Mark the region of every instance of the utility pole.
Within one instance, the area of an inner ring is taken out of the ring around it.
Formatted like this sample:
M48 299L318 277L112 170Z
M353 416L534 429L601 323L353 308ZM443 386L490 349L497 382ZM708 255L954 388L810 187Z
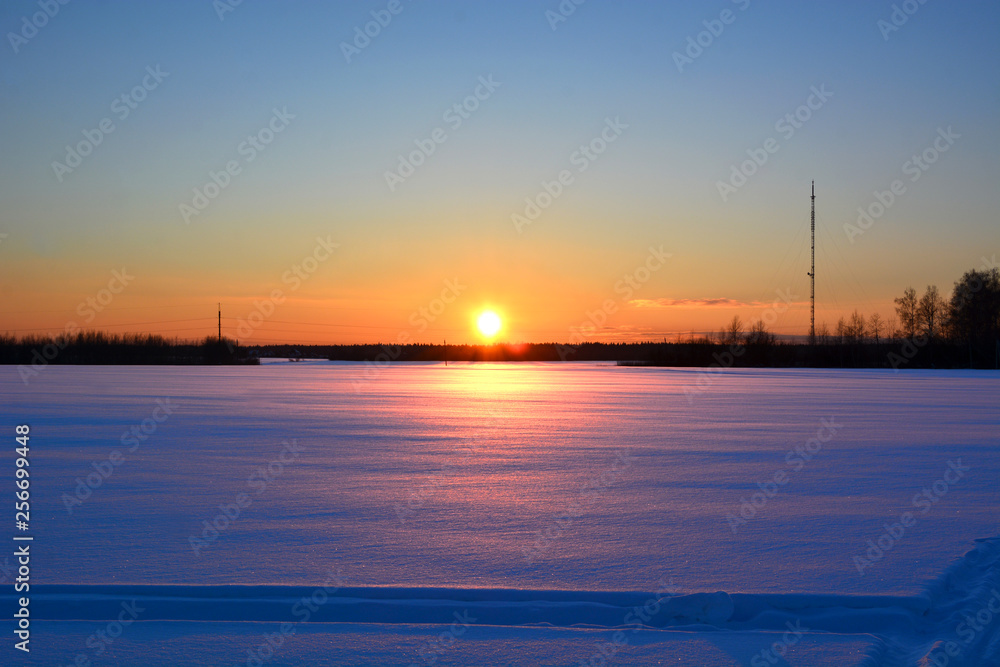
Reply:
M811 301L811 312L809 341L811 345L815 345L816 341L815 318L815 181L812 182L811 206L811 270L808 274L811 279L811 291L810 295Z
M218 307L218 339L220 343L222 341L221 330L221 302L219 302Z

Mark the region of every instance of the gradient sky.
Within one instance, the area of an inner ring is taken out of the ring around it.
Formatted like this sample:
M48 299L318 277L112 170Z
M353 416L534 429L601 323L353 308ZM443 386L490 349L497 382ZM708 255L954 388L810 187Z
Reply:
M817 181L817 324L854 310L892 315L892 299L906 287L936 284L947 294L956 279L1000 252L998 205L1000 6L993 2L894 3L918 8L897 30L882 34L895 5L889 1L585 2L562 22L550 22L560 2L409 2L349 61L341 47L391 2L271 2L247 0L219 15L224 2L69 2L35 31L23 23L42 10L38 1L6 0L0 7L0 212L0 331L58 333L70 323L112 331L148 331L189 338L215 333L216 302L222 302L224 333L247 343L390 342L405 334L418 341L479 342L472 323L483 307L494 307L504 318L503 340L566 341L584 325L591 340L655 339L718 329L736 313L748 320L761 315L781 290L794 298L772 327L779 335L808 332L809 186ZM899 178L906 191L852 244L844 228ZM717 185L771 137L779 149L724 202ZM391 190L384 176L439 127L444 139L413 173ZM573 179L535 221L517 230L512 219L565 169ZM180 208L233 160L240 170L204 209L185 222ZM57 174L55 166L107 117L115 126L72 172ZM608 118L628 126L581 173L579 147L600 136ZM822 87L832 93L790 137L775 125ZM957 136L915 182L904 165L948 131ZM444 112L476 92L480 77L500 84L458 125ZM250 162L247 138L268 127L276 110L295 116ZM314 253L318 237L340 245L303 280L288 273ZM150 79L147 68L167 73L124 118L120 97ZM123 267L132 280L100 310L88 305ZM624 275L643 277L651 246L671 256L634 289L621 288ZM702 34L706 47L679 71L674 56ZM278 289L281 303L258 306ZM730 24L714 23L726 9Z

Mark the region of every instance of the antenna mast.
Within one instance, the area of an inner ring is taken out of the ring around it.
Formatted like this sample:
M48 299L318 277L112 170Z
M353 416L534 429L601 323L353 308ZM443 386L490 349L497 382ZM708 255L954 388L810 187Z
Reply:
M811 209L811 270L808 274L811 279L811 288L810 292L811 304L810 331L809 338L812 345L816 344L815 315L815 182L812 180Z
M221 343L222 338L221 333L221 301L218 305L218 339Z

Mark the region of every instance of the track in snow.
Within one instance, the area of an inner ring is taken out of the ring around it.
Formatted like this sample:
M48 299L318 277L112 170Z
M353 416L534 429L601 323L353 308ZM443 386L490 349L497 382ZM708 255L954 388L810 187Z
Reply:
M977 546L955 562L926 592L917 596L699 593L674 595L668 593L498 589L234 585L37 585L32 587L32 615L37 620L111 620L120 616L123 602L141 609L139 620L297 622L408 624L451 624L461 619L474 625L620 628L627 627L699 631L740 631L824 633L870 635L881 640L868 656L869 663L891 667L906 665L1000 665L1000 612L1000 587L1000 537L978 540Z

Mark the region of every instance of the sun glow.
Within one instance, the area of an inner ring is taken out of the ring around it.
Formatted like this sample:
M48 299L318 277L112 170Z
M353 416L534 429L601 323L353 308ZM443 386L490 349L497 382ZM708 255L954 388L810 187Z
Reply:
M480 314L477 321L477 326L481 334L487 338L492 338L500 331L502 324L500 317L493 311L487 310Z

